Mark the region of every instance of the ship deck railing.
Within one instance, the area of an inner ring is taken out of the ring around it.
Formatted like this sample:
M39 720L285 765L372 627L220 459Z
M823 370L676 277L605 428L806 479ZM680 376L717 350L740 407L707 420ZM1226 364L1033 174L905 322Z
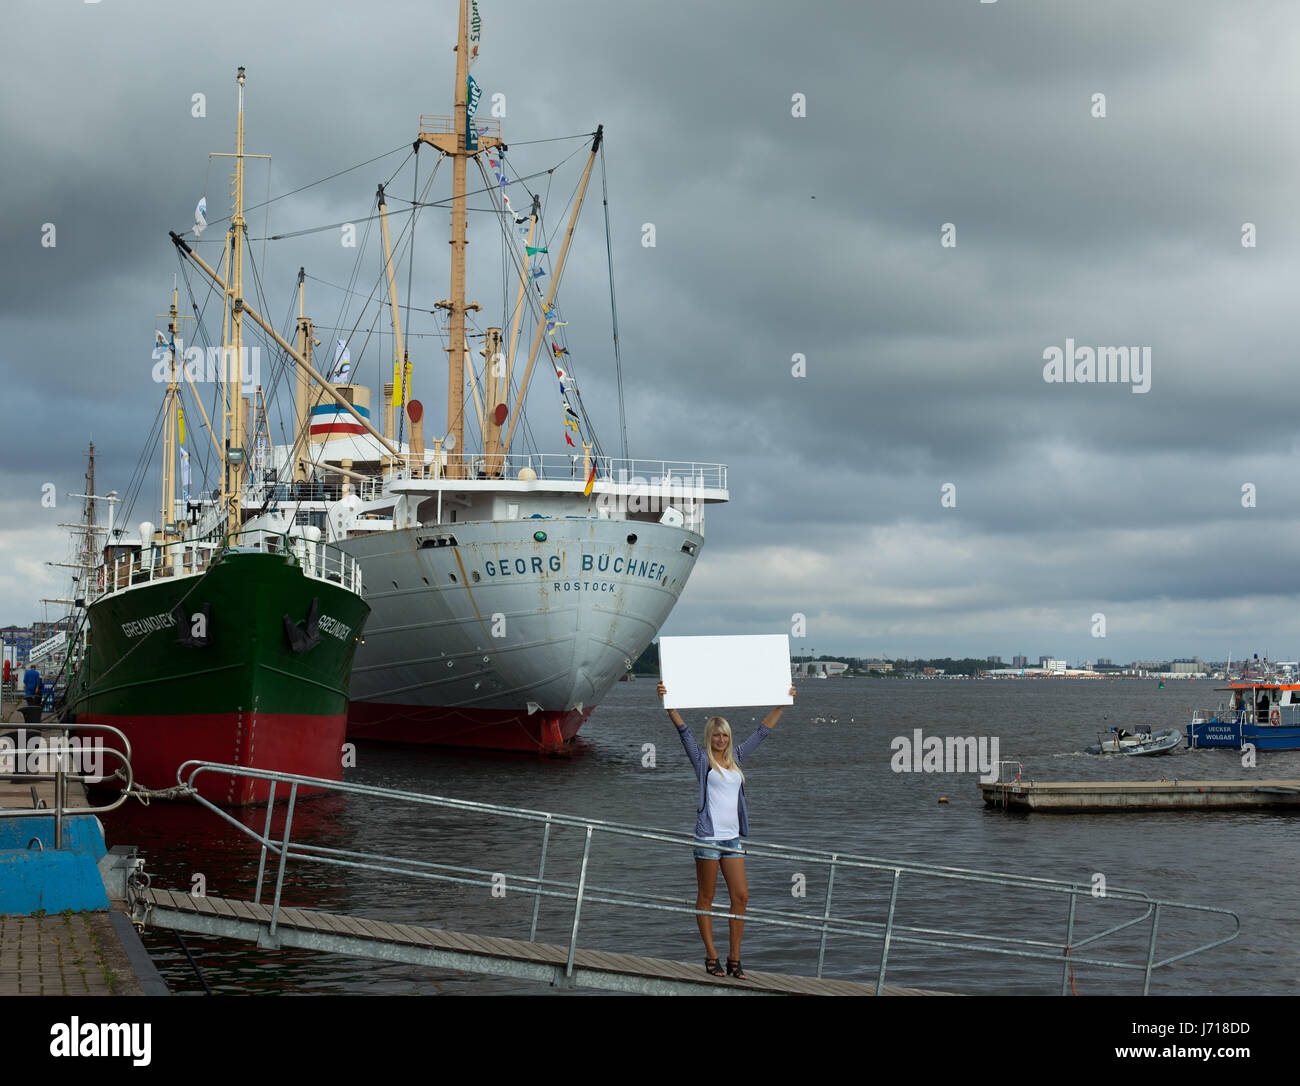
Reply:
M1238 709L1220 703L1217 709L1193 709L1191 725L1214 723L1267 725L1271 723L1271 714L1276 711L1279 717L1278 724L1288 726L1300 725L1300 706L1296 705L1271 706L1267 711L1244 707Z
M1059 970L1059 992L1066 995L1074 984L1075 971L1095 967L1137 974L1144 995L1159 971L1236 939L1242 924L1231 910L1155 898L1139 890L1051 879L749 841L743 845L746 857L788 865L795 888L785 884L778 893L791 893L794 906L750 907L744 916L698 909L694 901L643 889L596 885L591 876L596 853L622 873L640 870L625 858L641 846L677 854L688 871L694 838L651 827L194 760L178 768L178 781L193 789L196 800L251 841L260 853L252 904L261 906L264 893L272 897L266 945L273 947L285 896L286 869L290 861L495 890L499 887L533 897L527 941L535 942L542 902L561 907L568 932L565 974L571 978L584 922L593 909L678 915L691 924L700 914L778 930L802 940L805 953L815 953L815 976L822 979L829 949L856 948L838 971L872 981L878 994L884 991L888 969L899 952L939 952L946 959L956 954L993 955L1008 961L1048 963L1049 974ZM300 789L363 798L385 825L398 823L403 805L454 812L471 820L506 820L519 826L516 839L529 827L539 836L536 863L525 871L506 871L442 861L451 857L416 858L315 844L293 837ZM199 794L195 782L206 773L270 781L265 819L260 831ZM870 897L842 886L860 877L876 884ZM554 854L561 832L582 855ZM276 800L287 801L282 827L272 833ZM945 891L960 898L960 920L949 913ZM993 897L988 916L977 916L981 894ZM569 878L547 875L548 865L570 867ZM875 963L865 962L858 952L867 944L875 948ZM824 894L806 892L824 879Z
M603 490L611 485L634 492L668 491L688 499L705 491L725 491L727 487L727 468L726 464L601 456L586 457L561 453L547 454L470 454L444 454L442 463L411 455L393 459L397 472L356 484L355 492L364 500L371 500L382 496L386 483L396 479L416 479L457 484L465 482L519 481L520 472L530 472L537 481L585 484L594 466L596 475L595 483Z
M456 132L456 124L454 116L431 114L420 114L420 134L450 134ZM501 129L500 120L475 115L473 124L480 138L484 136L501 139Z
M357 561L334 546L302 536L259 528L241 530L227 535L177 540L170 543L152 545L137 553L122 556L100 566L90 594L91 599L166 578L191 576L206 572L212 566L213 559L226 551L280 554L290 556L310 579L333 583L360 595L362 589L361 571Z

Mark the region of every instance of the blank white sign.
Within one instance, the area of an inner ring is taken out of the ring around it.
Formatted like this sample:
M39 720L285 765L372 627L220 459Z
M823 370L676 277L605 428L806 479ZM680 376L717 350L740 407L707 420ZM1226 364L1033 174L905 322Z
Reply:
M665 708L723 707L792 704L790 660L788 635L659 637L661 676L667 692L663 702Z

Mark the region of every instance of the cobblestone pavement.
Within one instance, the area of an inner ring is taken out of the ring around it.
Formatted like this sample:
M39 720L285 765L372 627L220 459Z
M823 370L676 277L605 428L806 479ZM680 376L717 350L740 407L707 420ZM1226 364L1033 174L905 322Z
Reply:
M21 995L63 995L67 996L144 994L106 911L97 913L68 913L40 916L0 916L0 996Z

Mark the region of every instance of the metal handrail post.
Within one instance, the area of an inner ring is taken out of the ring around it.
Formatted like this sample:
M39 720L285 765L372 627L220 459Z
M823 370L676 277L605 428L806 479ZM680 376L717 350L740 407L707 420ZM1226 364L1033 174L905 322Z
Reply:
M593 827L589 824L586 829L583 856L581 865L578 885L575 897L575 909L565 973L566 977L571 977L576 953L576 943L582 900L584 892Z
M827 923L830 918L830 906L838 853L833 853L831 862L825 899L816 973L818 980L822 977L824 953L827 935Z
M537 881L539 891L542 886L552 821L549 813L545 823ZM541 894L535 894L529 937L530 942L535 941L538 918L541 898Z
M295 780L291 786L279 864L270 930L270 934L273 939L276 935L278 924L278 911L280 906L283 883L288 851L288 844L298 785Z
M1149 939L1148 959L1144 974L1142 995L1149 995L1149 987L1155 954L1160 906L1157 902L1154 908L1151 931Z
M1077 894L1072 893L1069 898L1069 903L1065 944L1065 960L1063 967L1061 990L1061 995L1064 996L1068 994L1069 977L1071 965L1069 958L1070 949L1073 943L1072 937L1077 901Z
M262 841L254 900L254 904L260 904L260 897L263 884L266 862L267 851L276 791L278 781L272 780L267 803L267 812Z
M901 869L895 867L891 893L889 909L883 940L880 963L878 973L876 995L883 995L885 974L895 912Z
M62 744L60 744L60 752L57 756L55 770L54 792L55 850L62 850L63 822L66 787L64 776L64 760L62 752Z

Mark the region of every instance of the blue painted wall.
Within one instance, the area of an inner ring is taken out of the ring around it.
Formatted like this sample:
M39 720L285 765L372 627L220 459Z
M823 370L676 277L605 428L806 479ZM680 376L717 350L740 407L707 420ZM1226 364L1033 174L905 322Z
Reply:
M91 815L64 819L64 849L56 851L53 846L54 824L51 816L27 816L19 818L0 819L0 915L29 915L38 911L51 912L108 910L109 904L97 864L107 852L98 820ZM38 838L45 849L27 845Z

